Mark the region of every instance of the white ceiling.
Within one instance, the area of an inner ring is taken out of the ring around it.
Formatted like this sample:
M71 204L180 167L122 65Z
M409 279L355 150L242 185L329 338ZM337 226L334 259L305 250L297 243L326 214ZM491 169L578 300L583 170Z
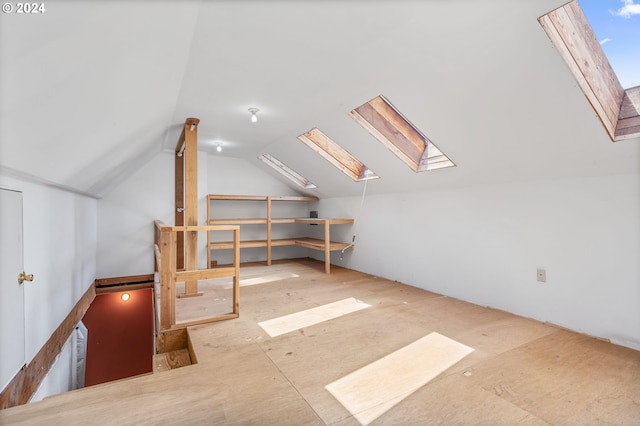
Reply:
M367 192L379 193L530 180L639 172L640 138L612 143L536 18L563 4L564 0L334 1L65 1L46 1L46 13L37 15L2 14L0 18L0 165L6 171L22 173L101 198L162 149L173 150L186 117L200 117L199 148L217 155L245 158L274 174L255 157L267 151L319 186L311 193L323 197L360 194L363 184L353 182L295 138L316 126L361 160L382 178L369 182ZM349 117L347 112L382 93L459 167L415 174ZM249 107L260 108L256 125L249 122ZM223 153L214 152L217 143L223 144Z

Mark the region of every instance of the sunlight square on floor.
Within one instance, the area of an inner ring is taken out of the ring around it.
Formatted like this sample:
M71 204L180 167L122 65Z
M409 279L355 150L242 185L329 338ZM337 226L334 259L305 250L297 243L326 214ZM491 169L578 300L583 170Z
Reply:
M424 337L325 386L325 388L363 425L367 425L386 412L405 398L474 351L474 349L440 334L433 332Z
M371 305L351 297L346 299L298 312L276 318L258 323L272 338L277 336L343 316L344 315L364 309L369 308Z

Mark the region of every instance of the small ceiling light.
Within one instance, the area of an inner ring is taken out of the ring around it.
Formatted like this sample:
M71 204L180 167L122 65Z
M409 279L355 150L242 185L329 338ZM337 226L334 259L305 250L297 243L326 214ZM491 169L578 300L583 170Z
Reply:
M222 148L220 144L218 144L216 148L217 153L218 152L221 152L222 150Z
M257 116L257 112L260 110L257 108L249 108L248 110L251 114L251 121L252 123L256 123L258 119Z
M121 300L126 302L127 301L130 299L130 294L128 293L123 293L121 296Z

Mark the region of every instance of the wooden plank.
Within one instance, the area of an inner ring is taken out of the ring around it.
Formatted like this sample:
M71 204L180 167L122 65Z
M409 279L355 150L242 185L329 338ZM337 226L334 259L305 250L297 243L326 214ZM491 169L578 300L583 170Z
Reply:
M211 200L235 200L258 201L266 201L267 197L265 196L241 195L216 194L209 194L208 197Z
M327 223L332 225L339 224L353 224L355 219L341 218L322 219L318 218L296 218L295 221L296 223L319 224L323 224Z
M623 119L635 117L640 115L640 86L637 87L626 89L624 95L622 103L620 110L619 119Z
M147 282L153 282L154 278L154 274L144 274L142 275L136 275L119 277L103 278L95 280L95 285L97 289L103 286L107 286L119 284L131 284Z
M267 231L267 265L271 265L272 261L272 210L271 197L267 196L266 209Z
M153 360L153 373L157 373L179 368L190 365L192 365L192 363L188 349L180 349L173 351L154 355Z
M272 224L281 224L296 223L296 218L272 218L271 221Z
M319 154L333 165L355 181L359 181L364 165L343 148L318 129L314 128L309 131L297 137L310 148Z
M615 141L618 141L627 139L636 138L640 136L640 117L634 117L630 118L619 121L619 128L616 129Z
M162 269L160 271L160 330L170 329L175 320L175 289L176 253L174 249L176 240L176 233L169 231L162 231L159 245L160 248Z
M616 129L615 137L614 141L618 141L633 138L640 136L640 86L625 90L625 94L623 99L619 118Z
M236 225L249 224L267 224L268 222L266 218L226 218L222 219L212 219L208 221L212 225L231 225L238 224Z
M198 270L182 271L176 272L176 282L184 281L195 280L195 281L208 279L228 277L233 276L235 272L235 267L218 267L220 268Z
M164 229L172 231L180 232L185 231L232 231L238 228L237 226L233 225L200 225L198 226L183 226L165 227Z
M198 188L197 151L197 126L200 120L196 118L188 118L185 123L184 130L185 135L184 166L185 198L185 225L190 226L198 226ZM198 261L198 242L197 244L198 233L194 231L185 232L185 258L184 269L191 270L197 269ZM185 283L185 295L198 294L197 281L190 281Z
M177 148L175 159L175 182L174 195L175 199L174 204L174 222L176 226L181 226L185 225L184 210L185 206L184 201L185 194L184 189L184 155L178 156L178 152L181 148ZM184 236L181 232L177 237L176 242L177 244L176 269L184 269ZM184 143L184 127L181 136L181 143Z
M186 329L182 328L174 330L171 329L159 331L156 341L156 347L158 353L170 352L176 350L188 348L188 334Z
M233 264L235 269L233 279L233 312L235 315L239 315L239 298L240 276L240 229L238 228L233 232L234 238L234 247Z
M294 243L299 246L316 250L322 251L326 250L326 244L324 240L312 238L304 237L306 238L297 238ZM336 251L354 248L354 244L338 242L331 241L329 245L329 251Z
M567 4L564 8L573 23L586 47L586 51L590 54L591 62L587 64L586 62L581 64L584 69L591 71L590 74L585 73L585 75L590 76L596 81L596 86L594 90L598 95L602 102L608 103L607 108L611 110L613 119L617 120L619 114L621 102L624 95L624 89L618 79L600 43L597 39L592 28L577 1L574 1Z
M420 133L418 132L385 101L382 97L379 96L360 106L351 112L350 116L413 170L417 172L419 169L421 159L426 148L426 142Z
M267 246L267 240L245 240L240 242L240 248L258 248ZM300 238L294 237L295 238L272 239L272 247L279 246L283 246L296 245L296 241ZM233 248L233 241L221 241L219 242L212 242L209 246L211 250L224 250Z
M615 138L615 129L624 91L611 68L584 15L575 1L574 1L538 19L574 75L583 92L596 112L612 140Z
M126 284L113 286L99 287L96 288L96 295L102 294L106 294L118 292L139 290L144 289L150 288L154 288L154 282L150 280L150 282L134 284Z
M272 196L270 197L272 201L293 201L308 202L319 201L319 198L314 196Z
M324 224L324 238L325 248L324 252L325 260L325 273L330 274L330 267L331 263L330 262L331 252L330 229L330 225L327 221Z
M79 300L52 334L47 341L30 362L22 368L0 394L0 410L11 407L26 404L38 387L56 360L66 342L78 323L84 316L95 296L95 283L93 283ZM0 424L4 424L1 420Z
M229 313L227 314L219 315L215 317L208 318L190 321L186 321L175 324L172 326L172 330L185 329L185 328L200 325L207 324L215 322L224 321L231 319L235 319L239 317L239 314L235 313Z

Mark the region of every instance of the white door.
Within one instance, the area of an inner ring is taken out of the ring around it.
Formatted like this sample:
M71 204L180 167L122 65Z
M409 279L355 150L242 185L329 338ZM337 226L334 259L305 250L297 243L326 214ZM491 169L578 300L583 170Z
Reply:
M24 284L18 284L18 275L23 272L23 239L22 216L22 192L8 190L0 188L0 390L4 389L15 375L25 363L25 328L24 305Z

